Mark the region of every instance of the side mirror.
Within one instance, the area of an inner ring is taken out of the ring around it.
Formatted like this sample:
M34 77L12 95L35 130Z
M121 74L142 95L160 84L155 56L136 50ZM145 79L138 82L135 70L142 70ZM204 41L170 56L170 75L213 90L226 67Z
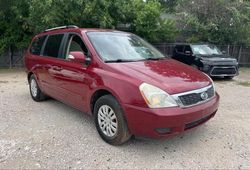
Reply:
M68 60L73 62L80 63L88 65L90 64L90 58L87 58L83 52L79 51L74 51L70 52L68 56Z
M191 56L192 55L191 51L185 51L185 54Z

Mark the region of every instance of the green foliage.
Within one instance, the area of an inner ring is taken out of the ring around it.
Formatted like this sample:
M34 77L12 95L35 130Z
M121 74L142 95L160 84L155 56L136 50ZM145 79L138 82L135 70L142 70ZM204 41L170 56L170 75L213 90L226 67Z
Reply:
M156 0L108 0L43 0L45 1L37 0L1 0L0 3L0 34L0 53L10 47L15 48L26 48L32 36L48 28L64 25L77 25L86 28L90 27L103 28L117 29L120 24L127 24L131 27L128 30L142 36L150 41L173 41L176 34L175 23L172 21L160 18L162 11L161 3Z
M101 28L120 29L120 25L125 25L130 27L125 30L135 33L152 42L157 42L161 41L168 42L174 42L177 35L184 35L187 42L207 41L218 44L250 44L250 2L245 0L152 0L43 0L0 0L0 54L9 48L13 49L16 48L21 49L27 47L32 36L48 28L64 25L75 25L86 28L92 27L97 28Z
M0 3L1 10L0 11L0 53L4 52L8 47L13 48L24 48L27 44L30 38L31 32L29 32L28 27L27 19L28 15L28 11L26 10L28 7L28 3L24 0L15 1L5 0L1 0Z
M159 1L162 5L166 12L172 12L170 13L175 12L176 8L177 5L181 3L182 0L159 0Z
M162 40L162 37L167 37L163 40L169 40L169 35L165 36L160 36L160 31L166 32L170 31L171 39L173 39L173 32L175 32L174 23L167 21L160 21L161 8L161 4L156 0L152 0L144 2L143 0L129 0L125 1L121 0L94 0L90 1L82 0L55 0L47 1L43 2L38 0L32 0L30 11L30 19L35 32L39 32L45 29L45 27L52 27L60 25L66 25L73 24L77 25L81 27L87 27L108 28L115 29L120 24L128 24L131 26L129 30L139 35L152 41ZM163 30L164 27L167 30ZM162 23L163 25L159 24Z
M183 3L179 4L177 10L180 17L179 20L181 30L183 34L187 37L187 41L195 42L198 41L206 41L211 42L217 44L250 44L250 35L249 28L250 24L249 1L231 0L233 1L223 0L191 0L193 1L184 0Z
M147 39L152 42L162 41L173 42L177 34L177 32L174 20L165 18L162 18L161 15L164 11L160 2L155 0L149 0L145 2L141 0L130 0L130 3L126 3L125 5L121 6L121 10L125 9L124 13L127 18L127 22L126 20L125 23L130 23L131 25L131 31ZM120 20L123 21L125 20Z

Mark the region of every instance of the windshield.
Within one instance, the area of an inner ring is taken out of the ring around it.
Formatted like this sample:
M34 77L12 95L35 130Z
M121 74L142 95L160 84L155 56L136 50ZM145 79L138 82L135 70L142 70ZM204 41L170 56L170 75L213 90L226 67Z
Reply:
M151 59L162 59L166 57L162 54L156 49L151 45L142 39L137 36L132 34L113 32L89 32L87 34L94 47L98 53L105 62L112 61L137 61Z
M193 54L209 55L221 55L222 53L216 46L212 45L194 45L190 46L192 47Z

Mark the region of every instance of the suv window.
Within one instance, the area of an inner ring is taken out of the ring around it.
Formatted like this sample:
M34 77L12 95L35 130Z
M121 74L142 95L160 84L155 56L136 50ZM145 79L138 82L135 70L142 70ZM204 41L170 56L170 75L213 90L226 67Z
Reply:
M192 52L191 47L188 45L186 45L185 48L184 52L185 54L187 50L188 51Z
M43 44L46 37L47 36L41 36L43 37L39 37L34 40L31 46L30 51L33 55L40 55Z
M75 51L79 51L83 52L86 56L88 55L88 51L87 48L80 37L78 35L74 34L69 34L69 36L67 42L68 46L67 44L66 58L66 60L70 52Z
M48 56L57 58L59 54L59 51L62 40L64 35L62 34L57 34L55 35L50 35L47 40L45 48L43 54L44 56Z
M175 47L176 51L176 52L183 53L184 46L179 45Z

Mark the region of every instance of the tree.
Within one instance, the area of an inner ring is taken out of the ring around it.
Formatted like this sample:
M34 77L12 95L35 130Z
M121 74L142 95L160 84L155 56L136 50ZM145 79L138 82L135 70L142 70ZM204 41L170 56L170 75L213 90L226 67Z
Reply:
M179 27L182 31L183 35L187 37L187 41L195 42L198 41L206 41L218 44L249 44L250 42L248 38L247 42L243 37L249 37L249 31L247 31L249 27L249 17L250 19L249 10L249 1L231 0L233 1L225 0L191 0L193 1L184 0L183 3L179 4L177 10L180 17L178 23L179 23Z
M1 0L0 3L0 8L1 6L0 13L0 53L2 53L6 50L9 49L10 59L10 67L12 67L12 60L13 52L15 48L25 48L29 39L30 35L32 34L29 30L27 21L28 13L27 8L28 10L28 4L26 0L18 0L13 1L5 0Z
M126 2L120 3L120 9L122 14L120 18L119 17L119 22L124 23L128 23L131 25L130 30L131 31L152 42L163 41L173 41L175 38L177 32L176 31L175 22L169 19L162 18L161 15L163 11L163 9L160 2L156 0L150 0L146 1L140 0L127 0Z
M41 31L49 27L53 27L63 25L68 25L73 24L82 27L86 28L90 27L118 29L120 24L129 24L129 31L136 33L150 41L169 40L173 40L175 35L175 27L174 22L160 18L162 10L161 5L157 0L150 0L146 1L142 0L126 0L128 1L120 0L52 0L48 1L32 0L30 6L30 23L32 30L36 33Z
M165 9L165 13L166 12L172 13L175 12L176 8L177 5L181 3L181 0L159 0L159 2L163 5L161 6Z

